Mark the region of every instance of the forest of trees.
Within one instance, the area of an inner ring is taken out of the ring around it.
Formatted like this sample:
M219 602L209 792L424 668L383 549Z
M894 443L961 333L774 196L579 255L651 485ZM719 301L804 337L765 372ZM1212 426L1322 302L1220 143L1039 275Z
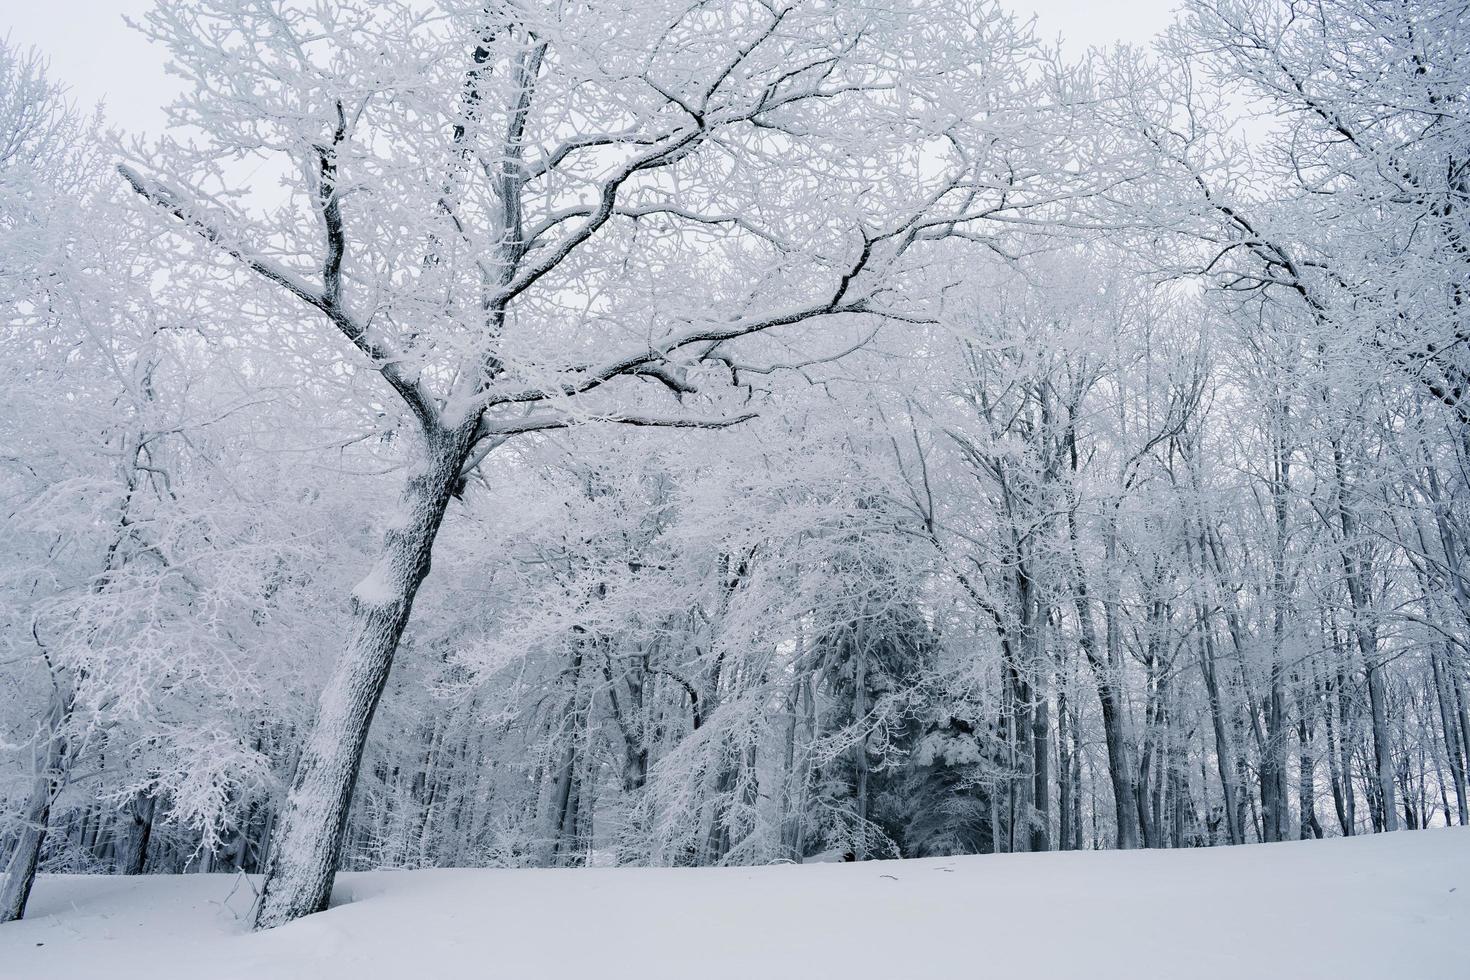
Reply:
M1156 45L1065 58L992 0L476 0L337 2L162 0L140 24L185 83L164 139L132 141L74 105L33 51L0 45L0 903L0 922L22 916L36 870L119 873L260 872L259 927L325 908L337 867L718 865L1071 849L1196 847L1470 824L1470 5L1462 0L1190 0Z

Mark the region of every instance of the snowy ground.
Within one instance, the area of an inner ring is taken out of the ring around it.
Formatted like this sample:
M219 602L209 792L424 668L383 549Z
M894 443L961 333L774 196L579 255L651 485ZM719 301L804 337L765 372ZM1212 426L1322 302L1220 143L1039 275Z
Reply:
M601 978L954 978L1170 978L1470 978L1470 831L1457 828L1368 838L1189 851L1021 855L726 870L603 869L556 871L443 870L340 875L334 909L264 935L243 932L250 888L229 876L117 877L48 876L37 884L28 920L0 927L0 976L10 980L229 978L406 978L477 977L597 980Z

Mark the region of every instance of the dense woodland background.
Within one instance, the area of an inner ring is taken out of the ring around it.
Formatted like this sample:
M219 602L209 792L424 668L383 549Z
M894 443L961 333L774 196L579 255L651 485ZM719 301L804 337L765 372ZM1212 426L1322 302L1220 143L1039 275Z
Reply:
M1113 49L1069 64L989 1L327 4L198 0L162 3L144 24L189 84L161 144L129 143L68 102L35 53L0 47L0 854L8 862L5 917L20 914L34 869L122 873L286 869L324 769L345 772L340 867L698 865L1120 847L1187 847L1422 828L1470 821L1470 401L1470 6L1450 0L1191 0L1154 50ZM386 682L381 698L342 673L371 646ZM351 718L372 722L359 767L350 762Z

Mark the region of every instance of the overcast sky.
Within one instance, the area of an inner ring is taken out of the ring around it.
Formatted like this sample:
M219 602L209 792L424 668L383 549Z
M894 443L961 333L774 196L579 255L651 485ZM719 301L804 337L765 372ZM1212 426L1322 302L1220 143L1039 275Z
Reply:
M0 16L0 33L8 34L11 43L39 48L50 60L52 78L68 86L75 98L84 105L105 102L109 119L131 133L157 132L163 125L162 105L170 99L178 84L164 72L163 53L123 23L124 15L138 16L151 6L151 0L65 0L49 3L38 0L5 0ZM1079 53L1092 45L1108 45L1118 41L1145 42L1167 23L1177 0L1014 0L1006 5L1019 12L1036 14L1040 36L1049 40L1061 37L1069 54Z

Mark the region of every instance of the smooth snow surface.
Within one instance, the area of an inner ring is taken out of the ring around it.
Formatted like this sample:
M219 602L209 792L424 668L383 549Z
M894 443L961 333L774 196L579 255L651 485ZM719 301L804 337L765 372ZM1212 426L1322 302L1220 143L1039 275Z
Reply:
M339 875L335 908L266 934L245 934L243 916L253 896L240 879L219 875L132 878L47 875L37 884L28 920L0 927L0 976L10 980L245 978L252 980L488 977L544 980L622 978L858 980L862 978L1145 979L1470 978L1470 831L1461 828L1353 839L1183 851L1018 855L737 869L439 870Z

